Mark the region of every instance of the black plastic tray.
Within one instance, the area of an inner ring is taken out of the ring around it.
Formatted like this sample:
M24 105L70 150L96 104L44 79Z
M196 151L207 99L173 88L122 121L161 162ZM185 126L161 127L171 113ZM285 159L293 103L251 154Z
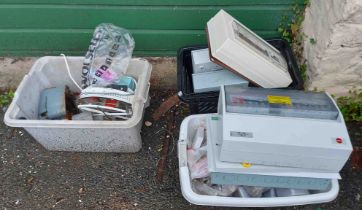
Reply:
M219 91L208 92L202 93L193 93L192 74L193 70L192 68L191 51L199 49L203 49L209 47L206 45L200 45L198 46L194 46L184 47L179 50L177 56L177 75L178 95L181 100L189 105L190 113L192 114L213 113L217 113L217 108L219 93ZM272 39L265 40L279 50L285 58L287 62L289 72L293 81L287 88L300 90L304 88L303 83L299 69L291 49L287 41L283 39L278 38ZM253 86L251 83L249 86Z

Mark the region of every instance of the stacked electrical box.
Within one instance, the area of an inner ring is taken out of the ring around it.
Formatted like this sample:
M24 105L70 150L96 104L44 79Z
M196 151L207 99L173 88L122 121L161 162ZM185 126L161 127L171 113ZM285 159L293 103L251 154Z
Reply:
M222 86L219 102L219 113L207 116L207 146L208 168L211 179L211 183L216 184L240 185L276 188L276 195L283 188L288 188L303 194L303 192L308 194L309 190L328 190L332 179L340 179L339 173L351 154L352 147L342 115L331 97L324 93L308 92L293 90L286 90L251 88L246 88L235 85Z

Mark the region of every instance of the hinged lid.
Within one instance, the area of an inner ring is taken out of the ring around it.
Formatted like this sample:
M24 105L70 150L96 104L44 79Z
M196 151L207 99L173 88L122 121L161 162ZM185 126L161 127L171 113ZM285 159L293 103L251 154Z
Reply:
M318 92L312 92L293 90L288 90L253 88L247 88L235 85L231 85L229 86L225 86L225 92L226 112L261 115L267 115L287 117L295 117L304 118L323 119L336 120L339 113L337 107L326 93Z

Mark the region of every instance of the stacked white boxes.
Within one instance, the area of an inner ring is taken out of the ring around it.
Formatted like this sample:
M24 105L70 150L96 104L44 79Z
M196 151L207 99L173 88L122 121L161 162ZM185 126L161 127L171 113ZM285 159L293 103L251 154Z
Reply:
M200 93L212 91L219 91L221 85L227 85L238 84L242 85L246 87L250 84L248 81L243 79L239 76L232 72L228 70L224 69L220 66L214 63L210 59L209 54L209 50L207 48L203 49L195 50L191 51L192 64L193 70L192 74L193 88L195 93Z

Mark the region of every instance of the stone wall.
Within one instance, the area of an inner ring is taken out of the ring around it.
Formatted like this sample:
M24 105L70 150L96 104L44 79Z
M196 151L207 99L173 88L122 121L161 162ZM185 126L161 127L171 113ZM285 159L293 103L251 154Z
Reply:
M308 72L307 88L311 89L324 90L338 96L347 94L350 89L362 89L362 0L311 0L310 5L306 10L305 19L303 25L303 31L306 36L304 43L304 56L307 60Z

